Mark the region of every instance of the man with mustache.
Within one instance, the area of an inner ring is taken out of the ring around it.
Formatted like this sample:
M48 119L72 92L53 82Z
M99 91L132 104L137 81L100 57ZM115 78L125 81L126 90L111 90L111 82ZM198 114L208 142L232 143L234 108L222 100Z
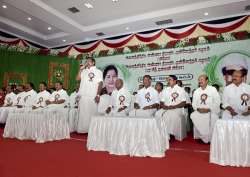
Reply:
M186 98L184 89L177 84L177 77L174 75L170 75L167 79L168 85L168 87L163 90L163 92L160 104L160 110L156 112L156 117L164 117L164 119L166 123L168 131L169 134L174 136L176 140L182 141L186 136L187 134L187 130L186 123L187 125L187 120L184 113L184 108L186 104Z
M216 89L212 86L208 85L208 77L205 75L200 75L198 79L199 84L199 88L195 90L193 97L192 105L194 110L194 111L190 116L192 120L194 125L193 129L194 133L194 139L201 139L203 142L208 143L210 142L212 133L213 132L213 128L216 121L219 117L220 107L220 97Z
M250 119L250 86L243 82L244 80L244 73L240 70L236 71L234 71L232 77L232 83L229 85L225 87L223 94L223 106L224 110L222 115L222 119L230 119L234 118L246 119Z

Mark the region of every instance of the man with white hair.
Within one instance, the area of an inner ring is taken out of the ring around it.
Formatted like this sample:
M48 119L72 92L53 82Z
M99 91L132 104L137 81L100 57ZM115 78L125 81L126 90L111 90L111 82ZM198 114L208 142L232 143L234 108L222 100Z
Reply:
M229 85L225 87L223 94L223 99L222 101L224 110L222 114L222 119L230 119L234 118L245 119L250 119L250 86L243 82L244 78L244 72L240 70L241 71L234 71L234 72L232 76L232 80L233 82Z
M215 87L208 85L208 77L205 75L200 75L198 79L199 84L199 88L194 91L193 100L192 99L192 104L194 111L190 116L193 122L194 126L193 128L194 132L194 139L200 139L204 142L206 143L210 142L212 133L213 132L213 128L216 121L219 117L220 107L220 96L217 91Z
M159 105L159 97L158 93L151 85L151 83L152 79L150 75L144 75L143 79L143 83L144 87L138 91L134 105L134 110L132 110L129 114L129 116L148 117L154 116L154 114L156 111Z
M116 90L113 91L111 97L111 105L107 108L106 113L113 116L127 116L128 113L131 100L131 96L127 89L125 88L123 84L123 80L121 79L117 79L115 83Z
M225 81L226 86L232 83L232 75L235 70L241 70L243 75L243 82L245 82L247 81L248 65L247 60L247 56L244 55L239 53L230 53L223 57L222 61L221 66L222 73Z
M168 78L168 87L165 89L163 91L162 97L160 105L160 110L156 112L156 117L163 117L166 122L167 127L169 135L174 135L176 139L180 141L184 139L186 137L187 131L186 123L187 121L185 115L184 108L186 104L186 97L185 92L183 88L177 85L177 77L174 75L170 75Z

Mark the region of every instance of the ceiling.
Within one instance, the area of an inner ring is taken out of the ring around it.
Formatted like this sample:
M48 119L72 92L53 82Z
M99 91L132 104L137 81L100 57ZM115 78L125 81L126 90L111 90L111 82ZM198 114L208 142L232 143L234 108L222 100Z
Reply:
M250 0L167 0L118 0L116 3L111 0L0 0L0 31L6 32L49 48L61 46L74 43L91 41L93 40L138 32L142 31L169 27L203 21L235 16L238 15L250 14L250 11L246 11L245 7L250 5ZM174 23L158 26L155 22L168 19L172 19ZM74 14L67 9L75 6L80 11ZM83 4L90 3L94 8L88 8ZM105 36L96 36L97 32L103 32Z

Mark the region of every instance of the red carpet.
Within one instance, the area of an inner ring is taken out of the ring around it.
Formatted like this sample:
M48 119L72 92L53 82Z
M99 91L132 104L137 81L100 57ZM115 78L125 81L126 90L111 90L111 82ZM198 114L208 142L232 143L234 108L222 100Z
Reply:
M41 144L37 144L32 141L21 141L14 139L6 139L0 138L0 177L250 177L250 168L242 168L224 167L208 163L209 155L209 145L200 144L194 141L191 136L190 136L182 142L172 141L170 150L166 151L166 158L139 158L124 156L118 156L110 155L106 152L90 152L86 150L86 135L81 135L73 134L71 140L58 141ZM0 127L0 135L4 132Z

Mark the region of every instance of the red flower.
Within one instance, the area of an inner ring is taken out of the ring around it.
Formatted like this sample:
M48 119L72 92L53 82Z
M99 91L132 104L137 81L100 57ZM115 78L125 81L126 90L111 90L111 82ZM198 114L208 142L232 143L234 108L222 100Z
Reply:
M150 44L146 44L148 48L149 47L151 49L158 49L159 47L159 45L155 43L148 43Z
M233 33L233 36L238 40L242 40L247 38L248 36L248 32L246 31L239 31L241 32L237 32Z
M193 46L197 44L197 42L198 38L190 38L187 44L187 46Z
M107 56L109 51L110 50L102 50L99 52L99 56Z
M128 46L128 47L131 51L132 52L137 52L139 49L139 45L136 45L132 46Z
M166 48L174 48L179 41L180 40L172 40L174 41L169 41L166 46Z
M205 37L209 42L217 42L218 40L217 36L215 35L209 35Z
M117 53L123 53L124 48L122 46L121 48L117 48L115 49Z

